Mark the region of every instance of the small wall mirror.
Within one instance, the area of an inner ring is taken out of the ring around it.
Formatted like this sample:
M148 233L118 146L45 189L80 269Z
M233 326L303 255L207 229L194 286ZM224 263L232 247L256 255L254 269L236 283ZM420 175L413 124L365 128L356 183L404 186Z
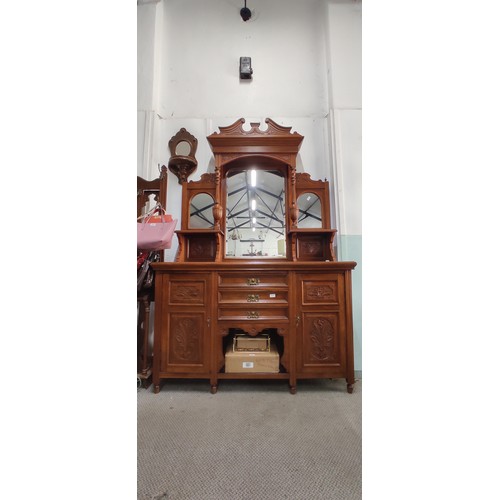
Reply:
M188 177L197 169L197 162L195 155L197 148L197 139L184 128L181 128L177 134L172 137L169 142L169 148L171 155L168 165L168 169L178 178L179 184L187 182Z
M298 216L297 225L298 228L323 228L321 200L316 194L308 192L309 193L304 193L297 199L297 204L299 212Z
M237 258L282 258L286 256L286 219L285 180L282 172L278 171L253 169L248 169L229 172L226 178L226 245L225 256Z
M178 143L177 144L175 148L175 155L180 156L189 156L191 152L191 144L186 141L182 141Z
M213 228L214 224L214 219L212 209L214 202L213 198L208 193L199 193L191 199L189 210L189 229L206 229Z

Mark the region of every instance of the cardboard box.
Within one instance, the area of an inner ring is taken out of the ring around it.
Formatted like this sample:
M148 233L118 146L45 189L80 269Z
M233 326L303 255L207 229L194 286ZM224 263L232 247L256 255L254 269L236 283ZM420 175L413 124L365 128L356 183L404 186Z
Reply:
M271 344L269 351L257 351L253 352L247 351L233 351L232 345L229 345L226 351L225 358L225 373L279 373L279 354L274 344Z

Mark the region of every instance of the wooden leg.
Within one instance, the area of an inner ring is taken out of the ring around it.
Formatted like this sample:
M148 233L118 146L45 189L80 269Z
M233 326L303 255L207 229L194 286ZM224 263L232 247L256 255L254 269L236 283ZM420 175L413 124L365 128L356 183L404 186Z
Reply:
M212 384L210 390L211 394L216 394L218 389L218 385L216 384Z
M154 385L154 393L157 394L160 392L160 385Z
M350 394L352 394L353 390L353 386L355 382L355 380L354 376L349 376L346 378L347 386L347 392Z
M150 309L150 304L149 297L145 296L143 300L144 304L144 325L143 334L142 357L142 374L145 375L147 374L150 368L149 349L149 331Z
M291 385L289 386L290 394L294 395L295 393L296 395L296 387L295 385Z

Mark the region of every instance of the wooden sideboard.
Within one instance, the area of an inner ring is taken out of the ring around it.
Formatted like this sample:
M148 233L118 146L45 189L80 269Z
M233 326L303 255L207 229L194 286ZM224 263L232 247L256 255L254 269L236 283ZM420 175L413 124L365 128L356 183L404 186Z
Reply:
M297 380L311 378L346 378L348 392L352 393L354 381L352 312L351 295L351 272L356 262L253 262L233 263L196 262L158 263L153 264L156 274L155 294L156 302L153 377L154 391L159 392L161 379L196 378L209 380L212 394L216 392L220 379L287 379L292 395L296 392ZM280 373L226 373L224 353L227 345L235 334L242 331L252 336L264 332L269 333L280 353Z
M178 378L202 378L210 381L211 391L215 394L220 379L254 378L287 380L292 393L296 392L297 380L309 378L346 378L348 392L352 392L354 382L351 271L356 267L356 262L338 262L334 250L335 229L331 228L330 183L326 180L313 180L307 172L296 172L297 156L304 136L267 118L265 130L257 123L250 123L250 130L245 129L243 118L207 137L215 158L214 173L205 172L197 182L180 178L182 186L181 229L176 232L179 243L175 263L155 262L155 310L153 372L154 391L159 392L161 379ZM225 369L225 352L235 335L241 333L256 337L260 333L268 334L278 351L280 363L279 373L228 373ZM184 140L193 136L183 134Z

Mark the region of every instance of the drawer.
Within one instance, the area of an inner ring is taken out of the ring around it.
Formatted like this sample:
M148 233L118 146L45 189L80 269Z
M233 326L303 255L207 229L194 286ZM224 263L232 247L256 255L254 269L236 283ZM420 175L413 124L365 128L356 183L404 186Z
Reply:
M266 273L257 271L252 273L247 272L245 273L220 273L218 276L218 281L219 287L246 287L250 288L267 287L288 287L288 275L286 272L282 273Z
M248 307L221 307L218 311L218 320L248 320L252 321L265 320L267 321L272 320L288 320L288 307L271 307L267 308L246 306Z
M218 300L219 304L267 304L281 304L286 305L288 302L288 291L281 289L267 289L260 288L249 290L233 289L219 289L218 296Z

